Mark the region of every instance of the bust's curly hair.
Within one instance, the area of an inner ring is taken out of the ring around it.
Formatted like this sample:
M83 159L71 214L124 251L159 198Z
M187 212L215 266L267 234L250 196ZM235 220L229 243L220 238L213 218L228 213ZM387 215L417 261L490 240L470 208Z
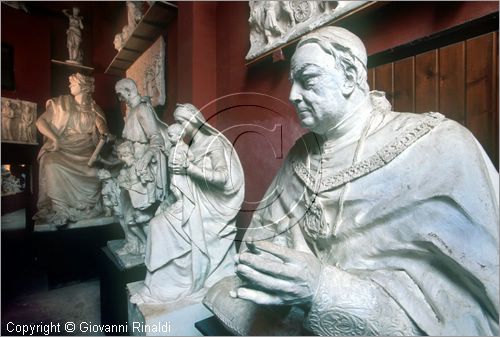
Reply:
M89 76L86 76L80 73L74 73L76 74L72 74L69 78L70 83L74 83L78 84L81 88L82 91L86 93L93 93L94 91L94 78Z

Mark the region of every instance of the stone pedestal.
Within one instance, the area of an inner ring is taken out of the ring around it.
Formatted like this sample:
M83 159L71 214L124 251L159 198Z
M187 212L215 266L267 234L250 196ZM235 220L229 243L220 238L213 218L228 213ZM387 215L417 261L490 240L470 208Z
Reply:
M81 281L97 277L99 276L99 272L100 248L105 245L107 241L119 238L123 235L120 225L117 223L95 225L77 228L68 228L57 230L42 230L39 228L33 233L33 237L35 248L35 253L39 263L47 268L49 288L54 288L70 282Z
M99 261L100 281L101 324L114 325L127 325L128 316L127 302L128 304L127 283L133 282L145 279L146 272L146 268L144 264L129 268L125 268L107 246L101 248L101 253ZM117 242L122 240L113 240Z
M218 320L214 315L210 317L205 319L197 322L194 326L205 336L233 336Z
M152 336L202 336L199 330L195 328L195 323L205 319L213 315L201 302L201 298L194 299L184 298L175 302L156 304L134 304L129 301L128 306L129 313L128 322L128 330L130 335L141 336L139 335ZM142 286L144 282L135 282L127 285L129 296L136 293Z
M129 254L121 255L118 254L117 251L124 246L126 242L123 238L119 240L113 240L107 242L107 246L117 262L119 263L121 267L125 269L134 267L144 265L144 258L140 255Z
M45 223L37 224L33 227L35 232L44 232L59 231L71 229L78 229L90 227L96 227L108 225L113 223L117 223L117 220L112 216L108 217L101 217L89 219L84 219L76 222L72 222L63 227L58 229L55 225L50 223Z

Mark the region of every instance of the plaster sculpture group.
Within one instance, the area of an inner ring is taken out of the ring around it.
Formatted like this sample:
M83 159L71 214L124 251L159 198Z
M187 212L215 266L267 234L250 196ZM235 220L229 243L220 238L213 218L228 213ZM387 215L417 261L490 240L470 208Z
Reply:
M243 201L244 193L244 182L243 171L237 155L230 142L219 132L207 123L200 111L190 104L179 105L173 115L178 126L169 128L170 139L172 146L169 155L169 171L171 198L161 206L161 211L150 221L148 241L145 262L148 270L144 288L131 299L134 303L149 302L169 302L188 297L201 297L212 284L233 273L234 239L236 232L236 216ZM189 148L179 136L179 128L188 139Z
M157 117L147 97L140 97L134 80L124 79L115 84L118 97L126 102L128 109L124 130L122 135L123 141L117 148L118 157L124 164L117 179L117 184L107 183L108 188L119 185L120 221L126 235L126 243L117 254L144 254L147 274L144 286L130 298L132 303L154 303L171 302L187 296L201 298L208 286L232 273L236 215L243 200L244 188L242 168L232 146L222 134L205 122L200 112L190 104L179 105L174 113L176 123L167 128ZM188 136L190 147L182 140Z
M200 299L232 333L246 335L283 335L304 334L337 335L498 335L498 240L498 174L476 139L463 127L435 112L417 114L393 112L383 93L369 90L367 82L367 53L360 38L340 27L323 27L300 39L290 65L292 85L289 97L303 127L309 130L292 148L247 229L239 253L235 255L236 217L243 201L245 183L241 164L231 143L205 120L201 112L191 104L179 104L174 113L175 124L168 126L158 118L148 97L139 95L137 85L130 77L116 82L115 92L127 107L122 139L114 143L114 159L96 156L109 136L103 113L92 99L93 79L79 74L70 76L71 94L50 99L36 124L46 140L40 152L40 189L38 218L60 226L83 217L115 214L124 230L125 242L115 253L143 257L148 272L143 285L129 300L133 303L172 303L185 298ZM309 10L335 12L342 4L301 2L252 2L251 25L259 24L268 44L285 33L279 21L288 18L290 27L309 20ZM104 168L88 167L94 162Z
M231 332L246 335L303 334L338 335L498 335L499 268L498 261L498 173L481 147L468 130L438 113L415 114L394 112L382 94L369 91L367 83L367 55L361 39L340 27L324 27L300 39L291 63L292 86L289 97L296 109L301 124L311 131L296 142L268 190L274 197L266 196L253 217L236 260L236 276L224 279L211 289L204 301Z
M37 107L36 103L14 99L2 98L2 142L9 142L31 144L37 144L36 139L36 130L35 121L37 113Z
M200 300L210 285L232 273L236 229L235 220L244 196L243 172L237 155L229 141L205 121L200 111L190 104L179 105L174 113L176 123L169 127L158 119L148 97L140 97L134 80L126 78L116 82L115 90L120 100L126 103L127 111L121 140L116 141L114 148L115 158L104 158L96 154L103 148L99 145L110 137L102 112L92 99L93 78L78 74L70 76L71 94L50 99L47 103L47 109L37 121L37 126L46 139L39 156L40 162L40 181L39 210L35 217L38 223L52 223L59 227L80 219L113 214L119 221L125 234L124 244L115 251L116 255L133 255L144 258L148 271L144 287L130 299L134 303L170 302L191 296ZM93 162L103 168L90 167ZM186 136L189 140L189 146L183 141Z
M18 193L22 193L25 187L21 182L21 179L16 177L7 169L2 164L1 173L1 195L4 196L13 195Z

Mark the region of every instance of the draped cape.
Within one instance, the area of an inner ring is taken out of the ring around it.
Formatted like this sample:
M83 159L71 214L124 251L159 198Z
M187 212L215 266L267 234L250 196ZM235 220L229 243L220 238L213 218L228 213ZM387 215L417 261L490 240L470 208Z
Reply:
M350 169L357 142L345 144L327 144L311 132L297 141L270 187L243 240L272 240L294 248L311 250L324 264L336 267L382 288L400 307L422 332L429 335L467 335L498 334L499 267L498 262L498 174L482 148L469 131L457 123L447 119L442 120L389 161L358 178ZM360 162L374 155L392 140L412 134L426 116L403 113L388 112L377 117L370 130L360 157ZM313 180L334 181L344 180L348 183L313 185L299 167L306 169ZM320 223L327 226L337 225L336 234L329 237L322 235Z

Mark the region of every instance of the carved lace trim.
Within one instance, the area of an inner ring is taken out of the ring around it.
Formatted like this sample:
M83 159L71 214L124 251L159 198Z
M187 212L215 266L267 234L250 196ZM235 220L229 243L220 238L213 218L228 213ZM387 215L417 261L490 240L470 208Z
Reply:
M312 191L323 191L332 189L343 185L356 179L366 175L380 168L390 162L416 141L442 122L445 117L441 113L431 112L425 114L425 119L412 129L405 132L398 136L391 142L378 151L373 155L366 159L346 169L342 170L336 174L326 177L318 183L315 178L301 161L293 161L292 165L295 172L299 177L308 187Z
M340 336L359 335L364 336L375 335L398 336L409 336L422 335L423 333L411 320L400 306L387 294L383 291L376 291L379 286L365 282L371 282L366 280L359 283L351 277L340 277L342 272L338 269L325 266L320 275L318 288L314 296L312 306L304 323L305 328L318 335L331 336ZM365 291L370 288L375 291Z

